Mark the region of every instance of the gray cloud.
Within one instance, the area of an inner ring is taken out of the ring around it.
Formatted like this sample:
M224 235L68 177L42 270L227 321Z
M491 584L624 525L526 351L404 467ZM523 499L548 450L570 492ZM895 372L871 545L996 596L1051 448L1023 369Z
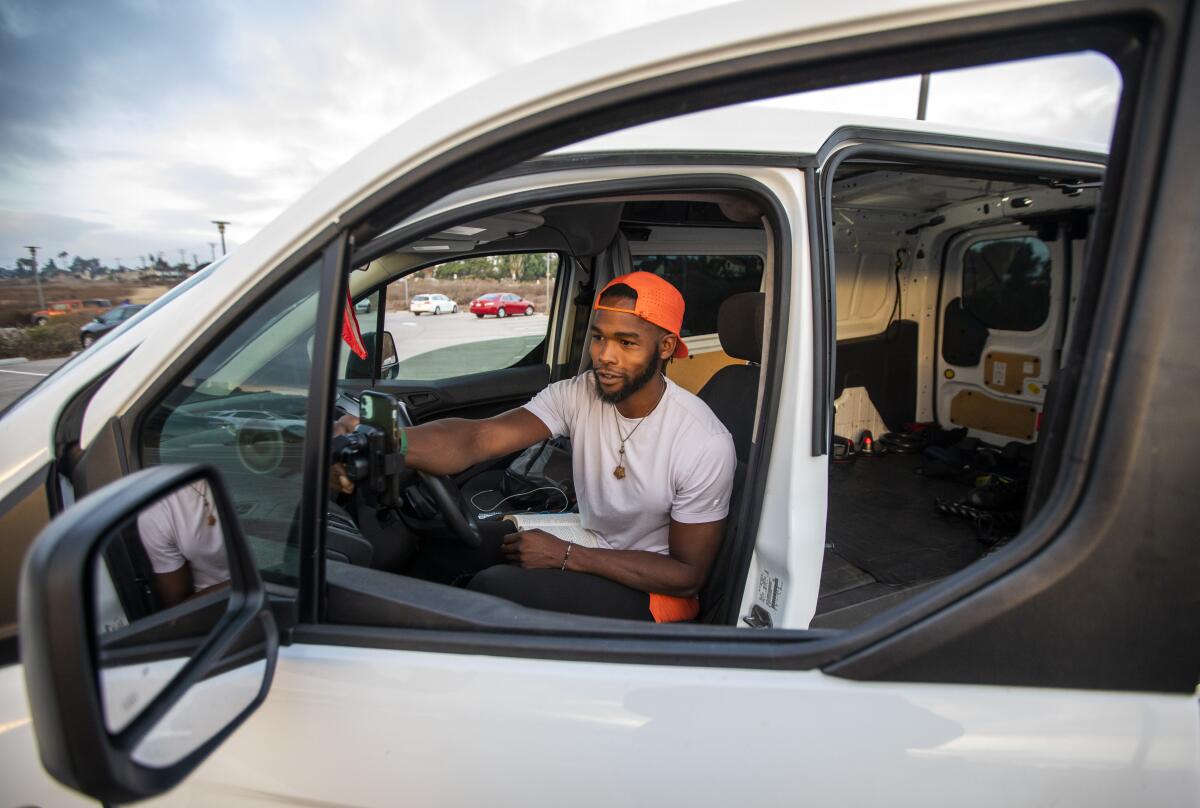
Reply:
M638 0L614 0L602 9L551 0L499 4L465 0L360 0L352 4L321 0L179 3L156 0L63 0L52 4L28 0L0 0L0 147L6 157L0 169L0 207L18 211L49 211L107 229L64 228L61 239L96 239L96 252L112 251L115 239L148 237L148 243L120 248L123 253L157 248L162 244L207 248L211 218L233 219L234 241L244 240L320 178L378 137L427 106L505 68L599 35L724 0L665 0L648 9ZM0 227L0 254L31 239L11 232Z
M106 265L114 266L118 257L125 266L138 266L141 255L162 253L168 261L179 261L178 249L183 247L188 262L194 254L204 261L212 255L207 242L217 242L216 252L221 251L215 233L199 232L192 229L196 222L164 215L159 227L141 228L122 228L81 218L51 214L0 211L0 267L14 267L16 259L28 257L27 244L38 244L40 263L64 250L72 256L97 257ZM230 237L229 244L234 247L244 239ZM179 234L190 237L181 242Z
M13 267L17 258L29 257L23 245L34 244L39 246L54 245L48 254L52 255L81 241L84 237L103 232L106 226L72 217L49 214L8 211L0 211L0 266ZM47 253L43 252L41 257L46 257Z
M85 0L45 3L28 0L4 0L0 5L0 146L7 154L37 159L46 156L30 149L31 138L18 136L17 127L52 138L54 130L90 116L106 114L152 118L157 106L154 97L175 88L191 93L203 88L228 93L237 91L236 78L223 62L220 45L221 4L192 3L116 2L96 3Z

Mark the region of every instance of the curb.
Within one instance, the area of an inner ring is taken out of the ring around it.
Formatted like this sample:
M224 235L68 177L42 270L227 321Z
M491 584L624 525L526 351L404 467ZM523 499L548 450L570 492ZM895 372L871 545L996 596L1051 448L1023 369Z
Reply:
M0 366L11 365L26 363L30 360L24 357L15 357L13 358L0 359Z

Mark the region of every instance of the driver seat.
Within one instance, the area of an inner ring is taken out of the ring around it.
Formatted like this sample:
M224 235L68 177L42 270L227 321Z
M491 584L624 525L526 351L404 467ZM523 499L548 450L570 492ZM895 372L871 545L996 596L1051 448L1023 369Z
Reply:
M718 312L718 335L725 354L746 363L729 365L717 371L699 391L698 397L706 403L730 433L733 439L737 461L725 535L708 577L700 592L701 612L697 622L712 622L725 603L735 571L730 568L735 556L734 540L738 531L742 495L753 441L753 433L760 377L766 294L759 292L734 294L723 302Z

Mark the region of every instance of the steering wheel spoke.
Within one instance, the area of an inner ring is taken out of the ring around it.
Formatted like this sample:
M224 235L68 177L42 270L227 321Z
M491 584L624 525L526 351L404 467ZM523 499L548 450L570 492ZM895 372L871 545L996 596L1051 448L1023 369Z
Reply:
M462 543L471 548L478 548L482 543L482 535L474 520L469 515L464 506L459 488L449 475L438 475L418 470L417 478L420 485L430 496L436 504L449 528ZM412 427L413 423L406 407L401 400L398 409L398 418L402 427Z

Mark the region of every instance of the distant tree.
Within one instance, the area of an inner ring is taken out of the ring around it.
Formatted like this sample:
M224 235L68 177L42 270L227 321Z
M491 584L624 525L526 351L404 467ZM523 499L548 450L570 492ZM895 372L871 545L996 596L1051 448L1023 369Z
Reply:
M103 274L103 269L98 258L85 259L77 255L72 262L69 269L71 274L82 277L93 278Z
M483 256L476 256L450 261L418 273L418 277L432 277L440 280L459 279L482 279L493 280L501 278L529 281L547 277L547 265L553 267L557 262L557 257L550 255L548 263L546 253L522 253L518 254Z

